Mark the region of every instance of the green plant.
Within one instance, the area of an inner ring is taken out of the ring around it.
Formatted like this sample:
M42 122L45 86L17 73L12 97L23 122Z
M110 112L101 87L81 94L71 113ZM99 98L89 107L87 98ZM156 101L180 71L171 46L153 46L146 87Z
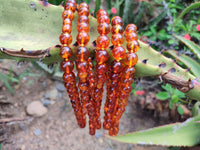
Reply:
M183 110L180 106L181 101L182 102L186 102L185 101L181 99L184 98L185 98L185 94L182 92L176 89L172 88L170 84L165 84L167 85L161 85L162 87L165 91L160 92L156 94L156 97L161 100L170 100L169 103L169 108L172 109L174 104L178 104L177 111L178 109L179 114L183 115L181 114L183 114Z
M63 10L61 6L48 5L48 7L42 2L35 0L30 0L24 1L18 0L8 1L0 0L0 10L4 10L0 14L1 21L0 28L0 58L5 59L11 59L19 61L33 61L31 62L42 61L44 66L46 65L51 65L61 61L59 54L60 47L58 38L61 32L62 20L60 16ZM148 45L140 41L140 49L138 52L139 61L135 67L136 71L136 77L153 76L157 77L170 84L179 90L185 93L185 95L192 99L200 101L200 87L199 76L192 71L191 73L179 66L171 59L166 57L153 49ZM180 123L172 125L168 125L164 127L147 132L145 130L145 135L142 135L134 134L136 141L133 140L132 135L125 138L133 143L139 143L137 140L146 136L153 139L150 142L144 144L157 144L166 145L164 142L165 138L164 136L160 140L159 135L168 132L167 145L182 145L190 146L200 143L195 139L199 138L199 124L195 122L200 120L198 116L190 119L184 123ZM95 46L91 43L96 40L98 34L96 30L97 26L96 19L89 15L90 23L90 44L87 45L91 56L94 56L94 52ZM73 43L75 43L76 35L77 35L76 26L72 26ZM178 127L178 134L173 134L173 129ZM70 46L75 54L76 46ZM113 60L112 56L110 54L109 62ZM78 16L76 12L74 21ZM72 60L74 60L76 55L73 55ZM187 140L189 136L193 140ZM184 136L183 141L180 137ZM107 52L111 53L109 48ZM189 132L191 128L193 132ZM15 33L14 35L9 33Z

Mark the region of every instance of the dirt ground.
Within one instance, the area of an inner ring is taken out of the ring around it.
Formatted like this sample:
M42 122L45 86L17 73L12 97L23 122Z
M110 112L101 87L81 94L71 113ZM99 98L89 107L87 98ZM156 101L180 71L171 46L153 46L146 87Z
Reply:
M102 129L96 132L95 136L90 136L88 132L88 124L85 129L81 129L77 126L74 114L68 97L63 86L63 83L57 80L53 80L34 68L31 63L24 64L17 66L15 61L4 60L0 62L0 66L5 69L0 69L1 72L6 73L5 68L10 69L10 66L13 66L13 71L19 75L27 69L31 71L29 75L38 74L39 76L34 77L28 76L22 77L19 84L11 84L15 91L13 96L1 81L0 82L0 96L11 104L2 105L0 113L1 118L13 117L18 118L25 118L25 121L14 121L5 125L2 125L0 131L1 137L0 139L3 139L2 150L148 150L166 150L166 147L152 146L151 147L120 143L109 139L105 136L108 132ZM167 115L163 115L160 119L155 119L152 114L147 111L144 111L136 102L135 104L136 98L132 94L129 98L129 103L123 116L120 123L120 129L119 134L123 134L135 131L149 128L168 123ZM36 117L28 116L25 110L27 105L36 100L41 101L46 106L48 110L47 114L41 117ZM104 96L103 100L105 100L105 92ZM5 114L1 114L2 111ZM103 115L103 108L102 113Z

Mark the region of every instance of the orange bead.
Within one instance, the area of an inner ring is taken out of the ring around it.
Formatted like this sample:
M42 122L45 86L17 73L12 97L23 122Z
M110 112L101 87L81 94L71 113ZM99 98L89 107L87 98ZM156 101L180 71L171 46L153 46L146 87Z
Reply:
M99 34L103 35L101 34L108 34L110 31L110 25L106 23L102 23L98 25L97 30L99 33Z
M127 41L130 42L128 41L138 40L138 37L136 33L135 32L131 32L125 35Z
M125 59L125 64L129 66L129 67L133 67L132 66L136 65L136 64L138 60L138 56L134 53L127 53Z
M71 33L71 28L72 30L71 25L67 24L65 24L64 26L63 24L62 31L63 33L67 33L65 32L70 33Z
M60 64L60 67L63 72L69 73L73 71L74 67L74 66L73 62L69 60L67 61L63 60Z
M101 17L97 18L97 22L100 24L101 23L105 23L109 24L110 22L110 18L107 16L99 16Z
M87 3L83 2L84 3L80 3L78 7L79 10L81 8L84 7L86 8L89 9L89 5Z
M97 47L101 49L104 49L108 47L110 42L109 38L105 35L100 35L102 36L98 36L96 42Z
M72 36L68 33L62 33L60 36L60 43L64 45L64 44L69 45L71 44L72 40Z
M63 21L63 25L69 24L71 26L72 25L72 21L68 18L65 18Z
M112 27L114 25L119 25L123 26L123 21L121 17L117 16L116 16L112 18L111 23Z
M132 80L132 77L135 72L135 68L133 67L126 67L124 71L124 77L127 79L131 78Z
M83 15L81 16L79 16L78 19L78 23L82 23L83 22L89 24L89 18L87 16Z
M88 62L86 61L77 61L76 66L78 71L83 72L87 72L88 66Z
M80 16L85 15L85 16L89 16L89 9L85 7L82 7L78 9L78 13Z
M72 10L74 13L76 10L76 5L77 7L76 3L66 3L64 7L65 10Z
M80 23L78 23L77 28L78 32L87 32L88 34L90 27L89 29L89 24L84 22Z
M118 74L117 73L121 72L123 68L123 65L121 61L117 61L115 59L112 63L112 69L113 73L117 75L118 78Z
M125 35L128 35L130 33L138 31L137 30L137 26L134 24L128 24L125 30Z
M139 49L139 45L138 41L134 41L136 40L129 42L127 44L127 50L130 51L137 52Z
M124 38L122 34L118 33L114 34L113 34L111 38L111 41L114 46L121 45L123 44L124 40Z
M75 80L75 76L74 73L66 73L66 71L63 75L63 78L64 82L69 83L74 81Z
M124 58L126 54L126 50L121 46L115 46L112 51L112 55L115 60L119 61Z
M118 33L123 34L124 30L122 26L120 25L116 25L112 26L111 33L112 31L112 34Z
M100 64L106 62L108 60L109 56L108 52L105 50L97 50L95 55L96 61Z
M83 83L81 83L79 82L78 86L80 90L85 91L87 90L89 86L87 82Z
M86 32L79 32L76 38L77 39L77 43L80 45L86 45L89 41L90 38L88 33Z
M59 55L63 58L65 59L69 59L72 55L72 51L71 48L67 47L69 46L64 46L62 47L61 47Z
M99 9L96 14L97 19L98 18L102 16L106 16L104 15L108 16L108 15L107 11L103 9Z
M74 3L72 4L77 5L76 0L66 0L66 3Z
M63 19L68 18L71 20L75 19L74 18L74 14L72 10L64 10L62 14Z
M106 73L108 68L107 67L106 63L104 63L96 65L96 70L98 74L105 74Z
M82 79L87 79L88 73L86 72L81 72L79 71L78 73L78 77Z
M81 61L87 60L89 56L89 50L85 47L81 46L79 47L78 48L76 54L77 58Z

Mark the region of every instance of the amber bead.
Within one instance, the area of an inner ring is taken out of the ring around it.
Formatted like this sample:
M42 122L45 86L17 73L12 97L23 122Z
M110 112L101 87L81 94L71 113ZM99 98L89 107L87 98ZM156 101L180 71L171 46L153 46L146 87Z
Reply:
M137 30L137 26L134 24L131 24L127 25L127 26L125 30L125 35L127 35L132 32L136 32Z
M71 20L75 19L74 18L74 14L72 10L64 10L62 14L63 19L68 18Z
M72 36L68 33L62 33L60 36L60 43L64 45L70 45L72 41Z
M76 54L77 58L81 61L87 60L89 56L89 50L85 47L81 46L77 48L77 50Z
M78 77L81 78L87 78L88 74L87 72L80 72L79 70L78 75Z
M135 72L135 68L133 67L126 67L124 70L124 76L126 79L132 77Z
M79 10L81 8L84 7L86 8L89 9L89 5L87 3L83 2L84 3L80 3L78 7Z
M125 64L129 66L129 67L133 67L132 66L136 65L136 64L138 60L138 56L134 53L127 53L125 59Z
M72 20L68 19L70 18L65 18L63 21L63 25L70 24L68 25L72 25Z
M67 10L72 10L74 13L76 10L76 5L77 7L76 3L69 3L67 2L64 7L66 11Z
M124 30L122 26L120 25L114 25L113 27L112 25L111 33L113 34L118 33L123 34Z
M66 3L72 3L76 6L77 5L76 0L66 0Z
M77 39L77 43L82 46L82 45L86 45L89 41L90 38L88 33L86 32L79 32L76 38Z
M78 32L87 32L88 34L90 27L89 29L89 24L84 22L80 23L78 23L77 28Z
M63 48L62 46L59 54L62 58L67 59L71 57L72 56L72 52L71 48L70 48L67 46L63 46Z
M96 44L98 48L103 49L107 48L108 47L110 42L109 38L105 35L101 35L97 37Z
M74 66L73 62L69 60L67 61L63 60L60 64L60 67L63 72L69 73L73 71L74 67Z
M85 7L82 7L78 9L78 13L81 17L81 15L89 16L89 9Z
M75 77L74 73L66 73L66 71L63 75L63 78L64 82L68 83L74 81Z
M83 22L89 24L89 18L87 16L83 15L81 16L79 16L78 19L78 23L82 23Z
M135 40L138 40L138 37L136 33L135 32L131 32L127 34L126 33L126 38L127 42Z
M87 72L88 66L88 62L86 61L77 61L76 66L78 71L83 72Z
M97 50L95 55L96 61L100 64L106 62L108 60L109 56L108 52L105 50Z
M97 29L98 33L102 35L102 34L106 34L107 35L110 31L110 25L106 23L102 23L98 25Z
M122 34L118 33L112 35L111 40L112 44L116 46L118 45L122 45L124 41L124 38Z
M99 9L96 14L97 19L98 18L102 16L108 16L108 15L107 11L103 9Z
M80 83L79 81L78 87L79 85L79 89L83 91L87 90L89 86L87 82L83 83Z
M112 55L115 60L119 61L124 58L126 54L126 50L121 46L115 46L112 51Z
M107 71L107 66L104 62L103 64L99 64L96 66L96 70L98 73L99 74L105 74Z
M101 17L97 18L97 22L100 24L101 23L105 23L109 24L110 22L110 20L108 16L99 16Z
M114 60L112 64L112 69L114 73L118 73L122 71L123 67L123 65L121 61L118 61Z
M138 41L130 41L132 42L128 42L127 45L127 50L130 51L137 52L139 49L139 45Z
M116 16L111 19L111 23L112 27L114 25L119 25L123 26L123 21L121 17L117 16Z
M65 32L70 33L71 33L71 29L72 29L70 24L65 24L64 26L63 24L62 31L63 33L67 33Z

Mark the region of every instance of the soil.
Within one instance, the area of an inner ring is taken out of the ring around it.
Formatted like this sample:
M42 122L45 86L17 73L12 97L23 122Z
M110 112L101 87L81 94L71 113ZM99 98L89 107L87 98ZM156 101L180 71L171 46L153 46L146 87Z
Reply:
M146 146L126 144L111 140L106 137L107 131L101 129L96 132L95 136L90 136L88 132L88 124L85 129L80 129L77 124L75 118L69 99L61 81L51 79L41 71L34 68L31 63L27 63L17 66L15 61L7 60L0 61L0 71L6 74L10 73L4 69L6 68L9 70L12 65L13 71L20 76L29 68L29 75L22 77L19 84L13 83L11 85L16 93L13 96L5 86L1 80L0 83L0 96L3 96L6 101L9 101L10 104L2 104L0 108L4 111L4 114L0 114L1 118L24 118L24 121L14 121L1 126L0 135L1 133L0 140L3 140L2 147L3 150L147 150L166 150L166 147L154 146ZM162 117L154 118L151 111L146 111L139 106L136 102L142 98L131 95L129 98L129 102L125 112L120 122L120 129L119 134L123 134L145 129L169 123L167 112L162 112ZM36 100L43 102L48 109L47 114L41 117L36 117L28 116L25 111L28 104ZM105 99L105 94L104 92L103 103ZM40 76L35 76L36 74ZM103 115L103 108L102 113Z

